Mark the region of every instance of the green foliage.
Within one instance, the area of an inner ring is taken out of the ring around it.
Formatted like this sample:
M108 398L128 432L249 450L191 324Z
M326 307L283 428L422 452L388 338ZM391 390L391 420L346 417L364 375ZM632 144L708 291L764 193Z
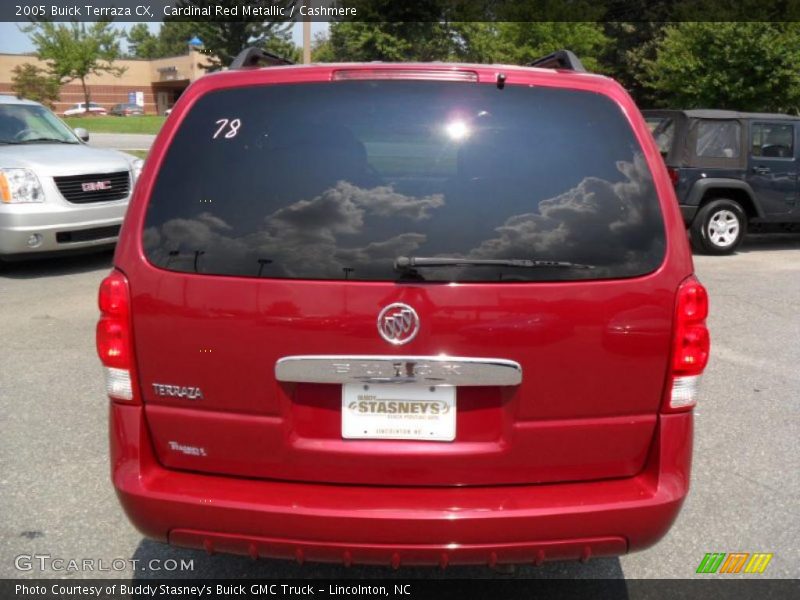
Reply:
M86 82L87 76L108 73L119 77L126 69L114 66L113 62L120 57L120 41L122 34L111 26L111 22L104 21L92 23L82 23L76 22L66 23L36 22L22 29L30 36L39 58L47 62L52 76L60 85L79 79L84 91L85 103L91 102Z
M639 77L642 84L653 91L657 103L663 106L687 108L699 107L753 111L773 111L797 113L800 96L800 23L738 22L685 22L669 25L655 45L656 55L651 59L644 59Z
M39 102L48 106L52 109L59 96L59 84L56 79L49 75L42 69L37 66L30 63L14 66L12 80L12 89L18 96Z
M641 22L608 22L604 24L604 32L610 42L600 62L604 65L604 73L614 78L629 91L638 102L643 105L652 105L654 100L652 90L643 86L640 76L643 68L644 61L655 58L657 42L663 34L665 23L661 21L645 21Z
M311 56L312 62L332 62L336 61L328 35L321 33L317 33L312 40L311 49Z
M424 2L399 2L395 0L352 0L347 5L356 9L360 22L333 22L330 27L328 54L324 54L325 60L346 61L428 61L449 59L453 46L450 28L447 23L446 9L449 3L439 0L428 0ZM312 52L312 61L322 60Z
M384 22L376 23L354 22L331 23L329 40L331 55L335 61L423 61L444 60L448 58L452 47L447 26L437 22ZM312 54L313 60L318 59Z
M600 24L588 22L568 23L517 22L501 23L479 22L377 22L341 22L331 24L329 37L326 44L319 43L317 49L323 54L311 53L314 61L367 61L371 60L404 61L456 60L474 62L524 64L536 58L562 48L568 48L576 52L587 67L593 70L601 70L600 57L609 43Z
M168 21L163 23L158 35L158 55L154 58L160 58L187 54L189 40L196 36L200 37L198 31L198 24L193 22L179 21Z
M537 58L563 48L571 49L580 59L586 68L592 71L603 71L599 59L609 42L603 32L602 24L591 22L514 22L497 24L498 34L502 61L514 64L526 64Z
M130 57L142 59L154 59L187 54L189 48L188 42L198 34L201 24L195 22L181 21L170 21L162 24L157 34L152 34L146 24L140 23L135 25L128 31L127 36Z
M291 40L292 23L251 19L243 22L240 17L231 17L209 22L181 23L185 25L191 25L192 34L184 39L184 53L187 41L191 35L197 35L205 45L203 51L208 57L211 71L226 67L243 49L251 46L264 48L294 60L299 57L299 53ZM215 7L219 2L215 0L177 0L176 7ZM253 0L230 0L224 4L229 7L239 7L238 13L242 15L242 7L254 5ZM166 17L164 25L181 22L176 18ZM296 0L285 0L282 4L288 8L296 3ZM268 1L264 6L275 4Z
M126 36L128 44L128 51L131 57L142 59L152 59L160 57L160 41L158 36L152 34L146 23L137 23L127 32Z

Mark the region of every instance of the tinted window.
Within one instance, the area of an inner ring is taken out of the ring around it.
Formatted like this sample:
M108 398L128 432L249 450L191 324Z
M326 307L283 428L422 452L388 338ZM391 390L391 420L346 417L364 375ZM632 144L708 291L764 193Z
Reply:
M753 156L769 158L794 158L794 127L792 124L780 123L754 123L751 125L752 135L752 146L751 151Z
M317 84L264 86L217 91L200 98L185 117L160 168L149 203L144 234L145 253L154 265L177 271L278 278L396 280L401 277L392 267L397 256L456 257L474 259L545 259L595 265L594 269L530 269L490 266L459 266L420 269L419 275L429 281L517 281L636 276L653 270L663 261L664 231L652 178L640 148L618 106L600 94L545 88L414 81L360 81Z
M735 158L740 156L741 127L739 122L734 120L703 120L698 123L697 130L696 155L700 157L719 158Z

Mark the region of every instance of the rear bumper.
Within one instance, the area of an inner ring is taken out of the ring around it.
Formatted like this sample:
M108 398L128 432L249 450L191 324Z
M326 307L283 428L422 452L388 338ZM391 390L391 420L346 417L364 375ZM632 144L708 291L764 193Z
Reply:
M410 565L521 563L621 554L653 545L670 529L688 490L692 439L692 414L661 415L646 468L637 476L623 479L550 485L420 488L329 485L254 480L167 470L155 458L141 407L113 404L110 415L110 440L113 484L130 521L146 536L180 546L265 557L344 563Z

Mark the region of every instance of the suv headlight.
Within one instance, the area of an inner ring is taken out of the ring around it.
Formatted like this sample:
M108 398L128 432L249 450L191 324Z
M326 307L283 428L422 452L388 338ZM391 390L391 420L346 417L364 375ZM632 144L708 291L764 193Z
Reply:
M45 198L44 191L36 175L32 170L23 168L0 168L0 200L4 203L31 203L44 202Z

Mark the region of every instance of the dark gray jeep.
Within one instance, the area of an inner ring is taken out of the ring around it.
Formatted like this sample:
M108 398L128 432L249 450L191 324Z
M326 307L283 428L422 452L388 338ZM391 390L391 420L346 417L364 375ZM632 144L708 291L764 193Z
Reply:
M800 231L800 204L798 196L798 155L800 118L781 114L744 113L718 110L644 110L644 115L658 144L673 182L678 200L695 249L710 254L730 254L738 247L747 232Z

